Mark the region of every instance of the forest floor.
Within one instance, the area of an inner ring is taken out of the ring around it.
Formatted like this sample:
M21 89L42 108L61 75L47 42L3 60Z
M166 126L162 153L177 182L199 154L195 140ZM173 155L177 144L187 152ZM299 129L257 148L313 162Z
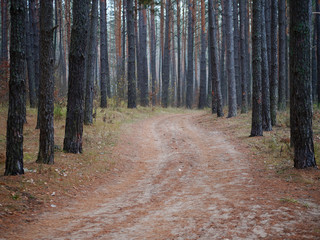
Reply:
M22 176L0 177L0 239L260 239L320 239L320 171L314 169L302 170L293 169L292 154L289 144L288 114L284 113L279 116L279 122L272 132L264 133L265 137L249 138L250 128L250 113L229 119L219 119L204 111L168 110L140 108L136 110L113 109L106 112L98 110L96 121L92 126L86 126L84 130L84 153L80 155L67 154L58 149L55 156L55 164L51 166L39 165L35 163L38 145L38 130L34 130L36 115L35 110L29 110L25 132L25 162L26 174ZM64 120L55 120L56 145L62 146L64 131ZM0 171L4 172L5 148L5 127L0 131ZM320 132L319 113L315 112L315 148L319 160ZM5 110L1 110L0 125L5 126Z

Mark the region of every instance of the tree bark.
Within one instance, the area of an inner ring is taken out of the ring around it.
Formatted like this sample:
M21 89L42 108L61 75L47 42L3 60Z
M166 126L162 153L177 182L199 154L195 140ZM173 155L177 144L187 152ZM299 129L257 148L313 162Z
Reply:
M240 61L239 57L240 53L239 26L239 17L238 2L237 0L233 0L233 11L234 39L234 52L235 72L236 92L237 105L240 106L241 106L241 100L242 102L241 93L241 87L240 68Z
M135 46L134 25L134 13L133 0L127 0L127 23L128 45L128 71L127 75L128 81L128 108L136 108L136 86L135 65Z
M83 108L84 96L84 80L85 58L85 53L87 38L87 33L86 28L88 20L87 8L88 10L89 4L88 0L79 0L73 2L73 23L72 27L69 60L69 80L68 95L67 112L64 143L64 151L72 153L82 153L83 118L84 118Z
M226 46L227 50L226 59L227 68L228 88L228 118L233 117L237 115L236 89L235 74L234 52L234 41L233 20L233 7L232 0L226 0L226 6L225 4L226 12L225 10L226 16Z
M311 13L311 0L290 0L290 89L290 117L291 137L294 150L294 167L299 168L316 167L313 138L312 122L312 118L311 79L311 73L310 69L311 65L310 61L311 31L311 23L310 19Z
M100 107L102 108L106 108L107 106L107 80L106 67L107 61L106 57L107 53L107 48L106 44L107 40L106 35L106 0L100 0L100 64L101 68L100 73L100 84L101 94Z
M317 80L318 78L317 85L318 83L317 88L318 100L317 98L318 107L320 107L320 14L317 14L316 17L316 23L317 41ZM318 1L316 1L316 11L319 12L320 12L320 2Z
M24 174L23 163L23 127L25 119L24 113L25 113L25 60L26 56L25 51L25 29L26 7L26 0L11 0L11 5L10 12L11 16L10 55L10 69L9 92L9 104L7 124L6 145L6 158L5 175L13 175Z
M39 151L37 161L37 163L54 164L54 123L53 119L54 109L54 87L53 68L54 64L53 45L53 0L41 0L40 3L40 75L39 98L39 106L40 128Z
M265 20L266 22L265 13L265 0L262 0L261 23L261 28L262 35L261 40L262 48L261 53L262 51L262 67L261 65L262 71L262 122L263 130L266 131L271 131L272 129L271 119L270 106L270 87L268 57L267 41L266 34L266 27Z
M278 109L283 112L286 108L286 11L285 0L279 0L278 2L279 14L279 86L278 93L279 91L278 97L279 95Z
M193 10L194 6L193 5L193 0L189 0L188 3L188 65L187 82L186 103L186 107L190 109L192 108L193 102L193 80L194 76L193 72L194 70L193 63L194 57L193 59L194 43L194 27Z
M253 3L253 12L252 35L252 57L253 79L253 87L252 94L253 92L252 105L252 120L251 137L258 136L263 136L262 123L262 111L261 76L261 36L262 38L261 32L261 28L262 20L261 16L262 12L262 0L255 0Z
M247 92L247 86L248 78L247 80L248 72L248 63L247 65L248 60L246 52L246 45L248 44L246 41L246 36L248 33L246 32L246 28L245 26L247 21L246 16L247 18L246 10L247 12L247 1L245 0L240 0L240 45L241 73L241 93L242 97L241 106L241 113L247 113L248 109Z
M84 119L84 124L87 125L92 124L93 120L92 113L93 113L93 109L94 79L94 70L95 60L96 38L97 33L98 13L98 0L93 0L92 3L91 17L90 21L89 32L89 40L87 48L88 48L88 54L87 58L85 82L86 86L85 100Z
M275 126L277 122L277 116L278 94L278 38L277 40L278 32L278 17L277 0L271 0L271 64L270 85L270 100L271 116L272 126Z
M151 49L150 58L151 56L151 73L152 81L151 79L152 89L152 105L155 106L156 104L156 78L157 80L156 73L156 40L155 21L155 15L154 2L151 7L151 26L150 33L151 37L150 41Z
M180 107L181 105L181 37L180 16L180 0L177 0L177 46L178 64L177 68L178 70L177 88L177 107Z
M8 0L1 0L1 43L0 64L8 61Z

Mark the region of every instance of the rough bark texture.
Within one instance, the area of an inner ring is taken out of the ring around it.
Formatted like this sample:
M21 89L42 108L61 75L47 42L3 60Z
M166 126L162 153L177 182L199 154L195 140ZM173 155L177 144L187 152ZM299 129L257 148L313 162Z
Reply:
M226 0L225 10L226 16L226 48L227 52L226 57L227 70L228 86L228 117L233 117L237 115L236 87L235 76L234 50L234 46L233 15L233 7L232 0Z
M233 0L233 15L234 35L234 52L235 72L235 78L236 86L237 102L238 106L241 106L241 100L242 102L241 93L241 87L240 68L240 57L239 59L240 51L240 46L239 19L239 15L238 2L237 0Z
M170 29L169 25L170 21L170 14L171 0L167 0L166 5L166 11L165 30L164 48L163 55L162 75L162 106L164 107L168 107L169 97L169 74L170 58L169 53L170 43L169 39Z
M275 126L277 122L277 116L278 94L278 38L277 40L278 32L278 17L277 0L271 0L271 64L270 85L270 100L271 116L272 126Z
M127 66L128 71L127 75L128 79L128 108L136 108L136 87L135 66L135 47L134 26L134 13L133 0L127 0L127 23L128 45L128 68Z
M30 108L35 108L37 103L37 99L35 85L35 74L34 61L32 49L32 30L31 19L30 19L28 14L26 14L26 54L27 66L28 78L29 94Z
M193 9L193 0L189 0L188 3L188 62L187 81L186 102L186 107L190 109L192 108L193 100L193 81L194 75L193 70L194 72L193 66L193 62L194 38L194 28Z
M39 98L39 110L40 129L39 152L38 154L37 163L54 164L54 123L53 119L54 107L54 87L53 68L54 64L53 45L53 0L41 0L40 3L40 75Z
M241 78L241 93L242 97L241 106L241 113L247 113L248 109L247 92L247 86L248 78L247 80L248 70L248 66L247 62L248 62L246 51L246 45L248 44L246 41L246 36L248 33L244 30L246 30L245 26L247 21L246 19L247 15L246 13L247 9L247 1L245 0L240 0L240 48Z
M205 4L204 0L201 0L201 49L200 68L200 87L199 100L199 104L198 109L202 109L207 105L206 102L206 96L207 90L206 92L207 87L206 84L206 53L206 42L205 23Z
M311 0L290 0L290 89L290 114L291 136L292 142L294 149L294 164L295 168L299 168L316 167L313 139L312 122L311 76L310 48L311 44L311 23L310 19L311 13L311 7L310 9Z
M178 64L177 69L178 73L177 86L177 107L180 107L181 105L181 35L180 30L181 32L180 21L180 0L177 0L177 46Z
M106 42L107 44L106 27L106 0L100 0L100 64L101 68L100 73L100 84L101 94L100 107L102 108L106 108L107 106L107 78L106 69L107 61L106 57L107 53L107 49Z
M262 123L262 105L261 82L261 59L262 61L261 54L261 28L262 20L261 16L262 10L262 0L255 0L253 3L253 12L252 35L252 58L253 80L253 88L252 92L253 96L252 101L252 120L251 137L256 136L263 136Z
M278 88L279 96L278 109L283 112L286 108L286 68L287 70L286 63L286 5L285 0L279 0L278 2L279 14L279 90Z
M156 73L156 40L155 21L155 15L154 4L152 4L151 9L151 26L150 33L151 37L150 41L151 49L150 59L151 65L151 73L152 81L151 79L152 89L152 105L155 106L156 104L156 78L157 80Z
M223 113L222 102L221 83L219 67L219 58L218 43L216 33L217 29L216 28L215 21L215 17L213 4L213 0L209 0L208 4L209 10L208 15L209 13L209 25L210 45L209 43L210 49L210 53L211 57L210 58L211 74L210 79L212 83L212 109L216 107L217 116L221 118L224 114Z
M225 71L226 63L225 65L226 46L226 41L225 18L226 20L225 9L224 4L226 0L222 0L221 2L222 6L222 13L221 32L221 46L220 51L221 49L220 58L220 68L221 84L221 88L223 99L223 104L224 106L227 105L228 101L228 96L227 91L228 93L227 85L228 87Z
M10 55L10 69L9 92L9 104L7 124L6 147L6 158L5 175L13 175L24 174L23 163L23 128L25 117L24 118L25 108L25 56L25 26L26 4L26 0L12 0L10 11L11 16Z
M262 39L261 37L262 51L262 83L262 120L263 130L266 131L271 131L272 129L270 110L270 90L269 73L268 56L267 47L266 28L265 19L266 21L265 14L265 0L262 0L261 23Z
M94 68L96 60L95 50L96 48L97 22L98 24L98 0L93 0L92 3L91 17L90 21L89 32L89 40L87 48L88 48L88 52L86 68L86 84L85 102L84 117L84 124L89 125L87 124L92 124L93 120L93 115L92 117L93 112L94 78Z
M69 61L69 78L68 97L67 112L64 143L64 151L72 153L82 153L83 118L83 114L84 90L83 92L84 84L85 56L86 43L87 39L87 32L86 28L88 20L87 10L89 6L88 0L79 0L73 2L73 23L71 33L71 37Z
M317 41L317 80L318 78L317 85L317 91L318 97L317 102L319 107L320 105L320 14L317 14L316 17L316 23ZM320 12L320 2L318 1L316 1L316 11L319 12Z
M1 0L1 44L0 63L1 63L5 61L8 61L8 0Z

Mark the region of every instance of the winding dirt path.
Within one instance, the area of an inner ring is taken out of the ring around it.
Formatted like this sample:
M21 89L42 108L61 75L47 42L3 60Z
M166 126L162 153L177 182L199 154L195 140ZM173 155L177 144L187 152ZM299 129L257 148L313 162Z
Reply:
M116 150L117 158L121 160L125 169L114 173L112 178L98 188L87 199L76 199L67 207L39 215L39 220L23 227L11 236L17 239L109 239L123 240L134 239L263 239L320 239L320 207L316 203L309 208L295 204L286 204L280 201L283 194L276 184L269 185L268 179L258 179L252 162L245 154L238 151L232 143L227 141L223 134L215 131L209 131L196 124L195 118L199 117L198 113L193 114L164 115L145 120L132 126L122 137L119 145Z

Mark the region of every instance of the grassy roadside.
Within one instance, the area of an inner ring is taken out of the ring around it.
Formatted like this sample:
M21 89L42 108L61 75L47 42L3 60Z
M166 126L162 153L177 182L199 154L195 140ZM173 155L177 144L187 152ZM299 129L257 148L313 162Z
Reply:
M55 111L55 120L54 124L55 130L55 142L56 148L54 165L44 165L35 163L38 152L39 130L35 130L37 113L35 109L27 109L27 122L24 128L24 164L25 174L21 176L16 176L4 177L6 138L6 120L7 108L4 107L0 108L0 124L2 127L0 130L0 228L3 220L8 216L21 215L30 211L35 211L45 207L52 209L59 206L62 201L70 201L80 193L88 190L92 184L102 181L117 164L117 160L112 154L113 147L117 144L119 135L126 127L130 123L162 113L180 113L186 111L171 108L164 110L160 108L143 108L139 107L133 110L122 107L112 107L105 110L100 108L96 109L96 117L92 126L84 126L83 142L83 154L67 154L62 151L65 126L65 119L66 111L65 107L56 106Z

